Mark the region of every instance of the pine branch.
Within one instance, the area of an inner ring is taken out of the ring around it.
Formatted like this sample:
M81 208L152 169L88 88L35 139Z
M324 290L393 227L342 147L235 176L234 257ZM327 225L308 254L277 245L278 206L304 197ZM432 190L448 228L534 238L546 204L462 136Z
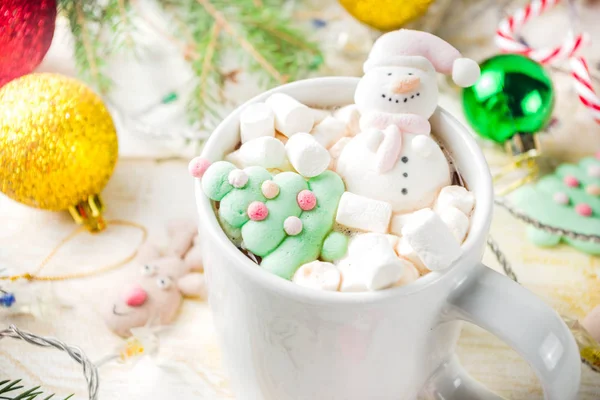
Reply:
M37 397L43 395L43 391L40 391L40 386L35 387L28 389L24 391L20 391L25 387L21 384L20 386L21 380L13 380L15 381L7 380L0 381L0 400L33 400L39 398ZM44 398L44 400L49 400L53 398L55 394L52 394ZM73 394L63 399L67 400L73 397Z
M75 42L75 58L79 74L87 81L93 84L101 93L105 93L109 90L112 83L104 72L106 65L105 58L112 53L119 50L123 43L132 48L134 44L131 34L134 28L130 18L129 5L129 0L108 0L103 6L96 0L59 0L59 10L67 17ZM112 37L110 41L103 38L108 33Z
M99 7L97 0L60 0L62 7L69 19L76 43L76 60L83 77L92 82L104 92L110 88L110 81L103 73L105 56L114 50L100 34L105 31L120 38L125 37L124 43L131 43L131 12L145 20L154 29L181 50L195 75L193 91L187 108L192 121L200 124L203 129L210 130L220 119L220 113L226 76L220 69L223 54L232 51L239 55L243 67L256 74L263 86L271 86L300 78L318 67L322 62L322 55L317 46L309 41L303 31L294 27L282 0L159 0L159 4L165 12L168 28L159 27L144 16L134 0L107 0L105 5Z

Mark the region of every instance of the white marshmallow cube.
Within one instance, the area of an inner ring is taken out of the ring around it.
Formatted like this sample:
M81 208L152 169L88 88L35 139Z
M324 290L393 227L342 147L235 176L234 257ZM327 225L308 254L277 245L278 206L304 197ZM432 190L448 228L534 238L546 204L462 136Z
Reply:
M307 133L298 133L289 138L285 146L285 151L290 162L296 171L304 177L313 177L319 175L328 168L331 158L327 149L317 142L313 136Z
M392 208L390 204L386 202L372 199L349 192L345 192L342 196L339 203L336 218L336 222L347 227L370 232L387 233L392 213Z
M466 236L469 229L470 221L468 217L461 211L455 207L446 207L442 211L438 213L443 222L446 224L458 242L458 243L462 243Z
M275 133L275 125L273 112L267 104L263 103L255 103L247 106L242 112L240 116L240 128L241 142L245 143L253 139L261 137L274 137Z
M403 214L397 214L393 216L391 221L390 232L394 234L394 235L401 236L402 234L402 228L407 224L410 219L412 215L412 213L407 213Z
M311 110L313 114L314 120L314 124L318 124L322 122L323 120L332 115L331 111L323 109L311 108Z
M461 186L453 185L442 188L436 201L434 210L441 213L446 207L455 207L468 216L474 208L475 200L474 194Z
M311 132L316 141L328 149L330 147L346 134L346 127L344 123L332 117L326 117L324 120L316 125Z
M380 290L391 286L401 278L408 262L397 257L387 235L372 233L366 233L354 237L349 244L347 256L339 262L338 267L342 276L340 291L348 292Z
M288 137L300 132L310 132L314 124L314 111L290 96L282 93L275 93L266 100L266 104L272 109L275 119L275 129Z
M360 132L360 128L359 124L360 118L360 112L355 104L351 104L340 108L333 113L333 117L341 121L346 125L347 133L350 136L354 136Z
M339 287L341 278L340 273L334 264L317 260L303 265L295 273L292 281L300 286L323 290L330 291L337 291Z
M399 256L407 260L422 274L429 272L429 271L425 266L422 261L408 242L406 238L402 237L395 248L396 251Z
M393 286L404 286L411 283L415 281L420 277L420 273L418 269L413 265L407 261L402 277L396 282L395 282Z
M244 167L251 166L260 166L266 168L276 168L284 166L286 161L286 153L284 143L273 137L265 137L267 136L253 139L243 144L242 145L235 156L231 155L229 158L238 160Z
M411 217L409 223L402 228L403 239L405 239L428 269L434 271L439 271L448 268L461 254L461 247L448 227L437 214L427 207L414 213Z

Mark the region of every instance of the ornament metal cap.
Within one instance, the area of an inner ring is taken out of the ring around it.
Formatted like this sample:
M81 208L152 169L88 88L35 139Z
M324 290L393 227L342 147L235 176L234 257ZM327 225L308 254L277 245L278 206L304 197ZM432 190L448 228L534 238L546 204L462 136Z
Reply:
M82 224L86 226L90 232L100 232L106 228L106 224L103 218L102 213L104 209L104 205L99 195L92 195L88 197L87 201L83 201L74 206L69 207L69 212L77 224Z

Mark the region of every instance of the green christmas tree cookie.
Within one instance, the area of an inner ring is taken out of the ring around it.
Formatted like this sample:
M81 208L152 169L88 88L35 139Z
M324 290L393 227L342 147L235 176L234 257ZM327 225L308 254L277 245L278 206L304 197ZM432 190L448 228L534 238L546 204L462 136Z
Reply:
M332 230L338 203L345 189L342 179L332 171L327 171L306 181L301 175L291 172L283 172L273 177L267 170L261 167L251 167L241 170L229 162L219 161L209 166L202 176L202 187L205 194L211 199L220 202L218 212L219 222L232 241L239 241L239 234L245 247L254 254L263 257L261 264L263 268L284 278L291 279L296 270L305 263L316 260L321 256L325 261L343 257L347 249L347 237Z
M561 164L553 174L543 177L534 185L526 186L516 191L511 197L516 206L530 216L545 224L585 234L600 235L600 153L594 157L584 158L577 165L569 164ZM554 246L563 241L583 252L595 255L600 255L600 244L589 241L576 240L551 233L528 226L528 236L533 243L539 246Z

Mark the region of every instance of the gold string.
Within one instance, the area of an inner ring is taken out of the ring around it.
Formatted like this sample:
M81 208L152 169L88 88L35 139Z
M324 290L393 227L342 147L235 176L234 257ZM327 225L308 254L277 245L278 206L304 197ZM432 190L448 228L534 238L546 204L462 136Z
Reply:
M31 272L19 275L5 276L0 276L0 280L16 281L22 279L30 281L59 281L84 278L104 273L118 268L128 263L134 259L140 247L147 240L147 229L143 226L134 222L119 220L106 221L108 226L126 226L136 228L142 232L142 238L140 243L134 251L125 258L117 262L103 266L91 271L61 275L49 276L38 276L41 272L62 247L83 232L87 232L86 226L79 226L59 242L50 253L46 256L35 270Z

